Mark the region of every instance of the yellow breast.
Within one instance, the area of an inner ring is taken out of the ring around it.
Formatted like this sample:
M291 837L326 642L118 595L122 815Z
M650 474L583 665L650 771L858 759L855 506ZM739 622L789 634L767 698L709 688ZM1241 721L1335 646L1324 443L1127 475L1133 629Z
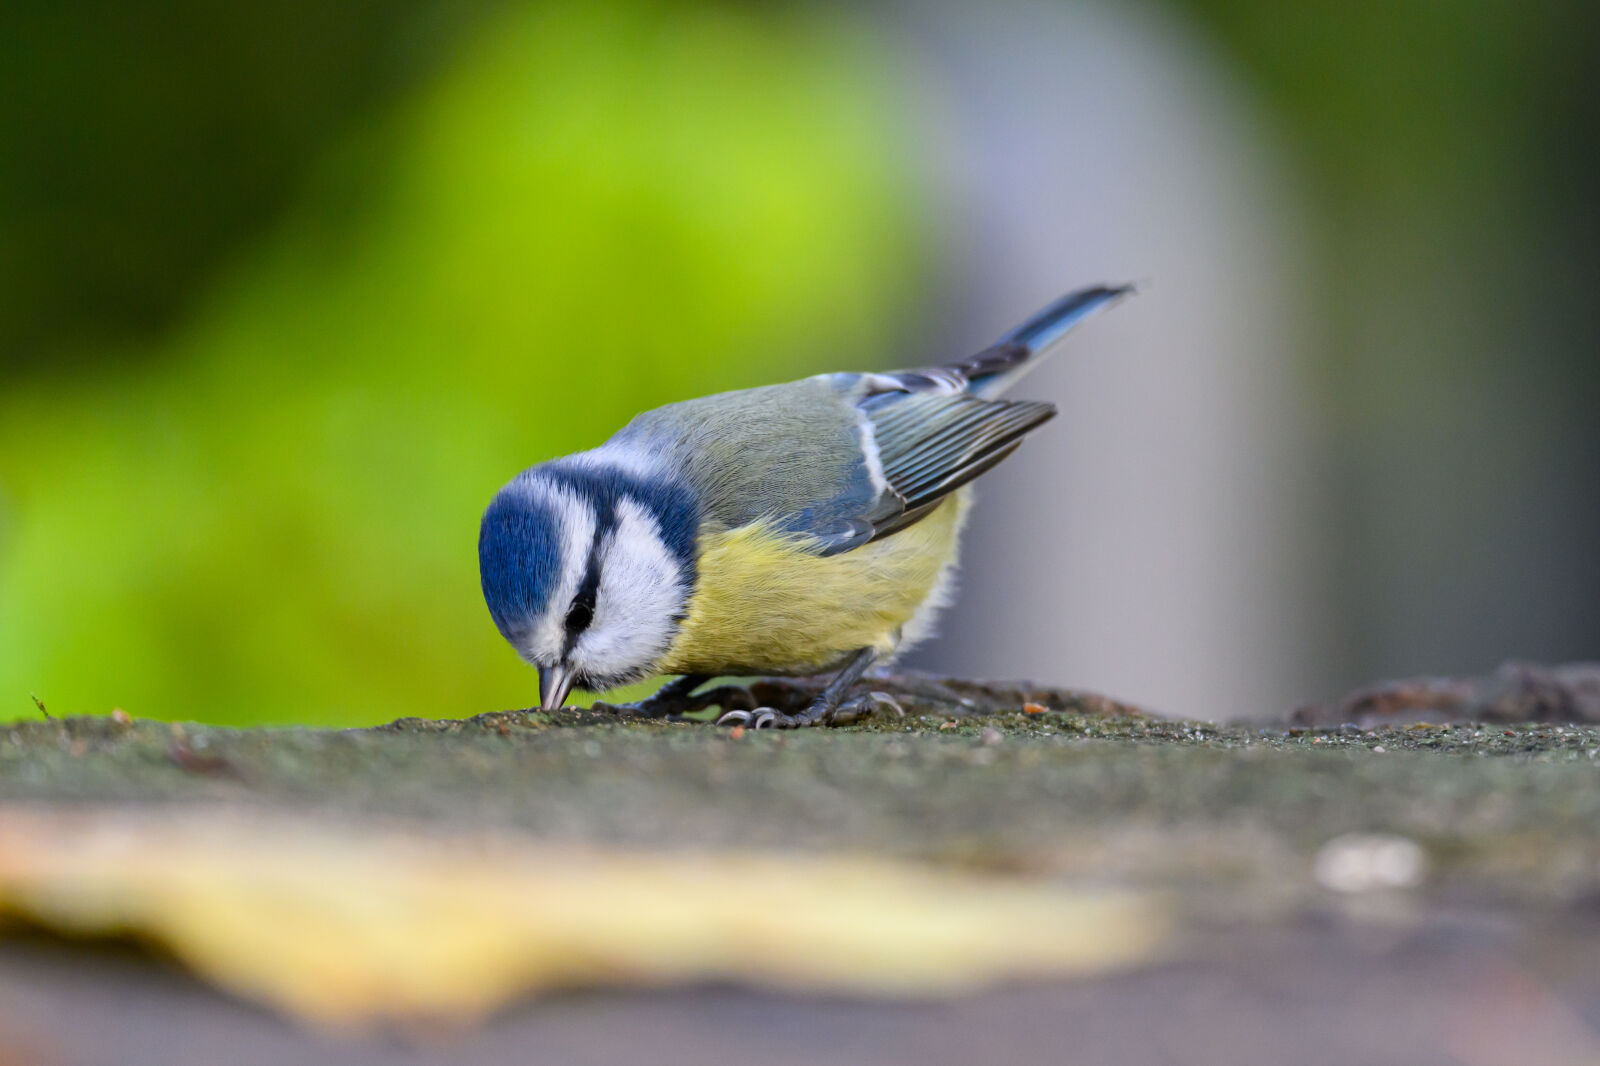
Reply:
M697 585L682 626L659 669L662 673L693 673L713 675L769 673L802 674L827 670L865 646L891 653L901 632L940 584L947 565L953 565L967 498L963 489L915 525L854 550L823 558L808 552L796 538L760 524L707 535L700 548Z

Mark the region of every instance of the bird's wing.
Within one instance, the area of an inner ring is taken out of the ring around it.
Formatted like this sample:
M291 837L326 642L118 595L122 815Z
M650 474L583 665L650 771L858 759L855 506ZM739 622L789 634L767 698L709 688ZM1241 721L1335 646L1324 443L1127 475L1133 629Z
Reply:
M1022 437L1057 413L1052 404L993 399L1080 321L1132 291L1130 287L1093 286L1068 295L1046 307L983 352L951 365L896 373L834 374L683 402L640 415L606 447L622 454L669 452L698 497L701 524L730 529L760 521L805 539L820 555L843 553L904 529L933 511L945 497L1000 462L1018 446Z
M855 547L903 529L931 512L945 497L1002 461L1019 445L1023 437L1056 414L1056 407L1044 402L986 400L935 382L923 387L905 387L903 375L869 375L858 386L864 393L856 403L864 418L862 446L868 457L868 470L879 475L879 492L871 507L859 516L868 527L865 536L845 547Z
M840 376L862 418L861 441L878 492L870 508L852 517L848 536L835 536L826 544L826 552L846 551L903 529L930 513L948 495L1005 459L1028 433L1056 414L1051 403L994 400L1078 323L1133 291L1133 287L1096 285L1070 293L1034 314L989 348L966 360L938 367L893 373Z
M701 522L715 528L737 528L758 522L804 539L818 555L840 554L903 529L930 513L947 495L1005 458L1025 434L1055 414L1051 404L986 400L960 390L949 381L921 372L909 374L836 374L685 402L643 414L594 456L602 460L669 450L698 500Z

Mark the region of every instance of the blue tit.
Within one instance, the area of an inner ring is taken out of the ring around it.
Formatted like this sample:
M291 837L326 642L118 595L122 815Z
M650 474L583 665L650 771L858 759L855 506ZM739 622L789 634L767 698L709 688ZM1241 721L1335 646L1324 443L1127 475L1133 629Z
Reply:
M495 625L517 652L539 670L541 707L559 709L574 686L597 692L662 674L682 675L637 709L662 714L714 676L837 674L811 706L793 716L768 708L727 713L718 721L791 728L843 718L848 690L864 673L928 636L935 616L948 599L972 480L1010 455L1027 435L1057 413L1050 403L997 398L1075 325L1133 290L1098 285L1062 297L976 356L945 366L894 373L835 373L675 403L640 414L602 446L525 469L498 492L483 516L478 544L482 590Z

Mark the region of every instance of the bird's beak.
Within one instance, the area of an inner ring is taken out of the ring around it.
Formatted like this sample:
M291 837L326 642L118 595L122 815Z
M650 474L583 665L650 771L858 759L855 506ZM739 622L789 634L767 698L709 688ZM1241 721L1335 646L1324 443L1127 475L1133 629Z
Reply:
M560 709L567 698L574 683L574 677L570 668L563 663L552 667L540 669L540 694L541 710L551 711Z

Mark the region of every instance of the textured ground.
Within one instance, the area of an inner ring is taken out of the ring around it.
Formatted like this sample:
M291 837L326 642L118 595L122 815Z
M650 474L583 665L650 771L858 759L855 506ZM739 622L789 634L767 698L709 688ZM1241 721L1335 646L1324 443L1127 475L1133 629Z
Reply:
M248 731L108 719L22 722L0 732L0 804L263 806L328 821L421 820L433 826L522 830L544 839L677 849L724 847L863 853L1042 880L1151 890L1174 905L1184 930L1168 961L1128 974L996 992L950 1004L901 1007L777 997L732 989L650 994L588 992L513 1009L481 1031L424 1039L338 1040L303 1033L139 955L27 935L0 948L0 1062L211 1062L225 1045L238 1061L497 1062L537 1044L567 1061L963 1062L993 1054L1033 1060L1071 1046L1075 1062L1600 1062L1600 727L1574 722L1462 724L1430 694L1423 715L1364 694L1357 726L1220 726L1155 719L1097 697L1033 688L908 678L876 683L905 708L852 728L780 733L621 718L608 710L493 714L460 721L407 720L365 731ZM780 705L804 700L803 686L764 686L753 696ZM1336 709L1300 715L1299 721L1326 721Z

